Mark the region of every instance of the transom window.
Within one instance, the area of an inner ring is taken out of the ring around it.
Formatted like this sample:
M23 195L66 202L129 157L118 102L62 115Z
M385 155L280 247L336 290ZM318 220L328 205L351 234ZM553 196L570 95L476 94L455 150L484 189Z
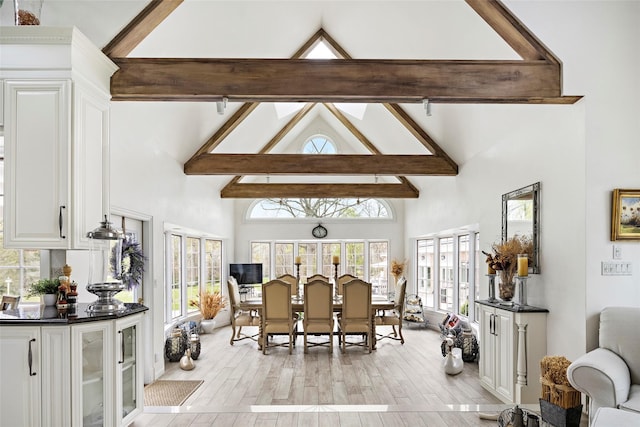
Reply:
M303 149L303 154L336 154L337 152L335 145L330 139L324 136L320 135L311 138L304 144Z
M391 211L387 203L379 199L337 198L323 198L319 199L307 198L290 198L288 199L262 199L255 202L249 210L248 218L252 219L273 218L356 218L365 219L392 218Z

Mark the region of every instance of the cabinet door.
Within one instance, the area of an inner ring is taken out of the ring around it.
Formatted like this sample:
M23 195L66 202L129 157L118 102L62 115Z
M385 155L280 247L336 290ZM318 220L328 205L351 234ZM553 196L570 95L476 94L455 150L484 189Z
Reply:
M113 366L114 362L113 337L113 325L111 321L102 321L72 326L72 385L72 425L77 426L85 425L106 427L114 425L113 414Z
M496 310L495 319L496 326L495 341L495 390L509 401L513 401L514 393L514 361L515 355L513 317L513 313L505 310Z
M5 226L4 245L9 248L68 248L69 201L70 185L69 179L70 139L70 80L41 81L37 80L8 80L5 84L6 93L5 112L5 158L4 183L5 198L4 221Z
M142 330L142 314L121 319L116 322L115 346L117 363L116 370L116 410L115 414L118 425L127 425L142 411L144 399L143 382L143 372L140 363L142 359L142 340L141 336Z
M479 368L480 380L490 388L495 389L495 336L493 335L494 327L495 309L480 304L480 348L481 354L479 360Z
M8 426L41 426L41 356L40 329L36 327L10 326L3 326L0 330L0 352L2 356L0 366L0 424Z

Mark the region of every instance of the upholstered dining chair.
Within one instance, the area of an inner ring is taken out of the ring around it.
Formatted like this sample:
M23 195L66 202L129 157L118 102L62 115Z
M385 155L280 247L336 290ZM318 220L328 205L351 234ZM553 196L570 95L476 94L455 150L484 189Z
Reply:
M320 280L324 281L329 282L329 278L328 277L321 274L315 274L311 276L308 276L307 278L307 282L309 282L315 280Z
M357 279L357 277L353 275L347 273L342 275L338 277L337 283L337 287L336 291L338 295L342 295L343 285L347 282L354 279Z
M339 341L342 346L342 353L346 353L346 345L356 345L366 347L369 353L371 353L372 345L372 317L371 284L360 279L356 279L346 282L343 286L343 293L342 312L338 317ZM346 342L346 335L361 335L365 338L363 342Z
M304 284L304 315L303 319L304 337L304 352L308 354L308 348L315 346L328 346L332 354L333 350L333 333L334 327L333 304L332 286L329 282L322 280L314 280ZM329 342L308 342L308 335L321 335L329 335Z
M3 295L0 304L0 309L3 310L10 310L17 309L19 303L20 297L21 296L13 296Z
M397 282L395 286L395 304L393 310L382 310L376 313L375 320L376 332L380 326L391 326L392 332L386 335L375 332L378 340L385 338L388 338L398 340L404 345L404 338L402 334L402 325L404 314L406 287L407 284L406 279L403 275Z
M281 280L291 284L291 295L297 295L298 293L298 278L288 273L282 275L277 277L278 280Z
M259 336L259 332L251 335L242 334L242 327L248 326L259 327L260 325L260 317L257 311L248 311L240 309L240 298L239 287L236 279L232 275L228 280L227 284L231 310L231 317L232 335L230 341L230 345L233 345L235 341L239 341L245 339L250 339L257 342Z
M281 280L275 279L262 285L262 314L261 318L262 322L263 344L263 354L266 354L269 344L269 337L273 335L289 335L288 343L272 344L275 346L288 346L289 350L289 354L292 354L292 349L295 344L295 336L297 329L298 315L292 312L291 285Z

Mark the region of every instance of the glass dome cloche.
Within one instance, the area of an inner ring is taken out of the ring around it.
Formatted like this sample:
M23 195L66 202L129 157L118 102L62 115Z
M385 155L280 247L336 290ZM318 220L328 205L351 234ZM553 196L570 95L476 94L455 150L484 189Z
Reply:
M120 231L113 228L105 215L104 219L96 229L86 234L91 243L89 272L88 283L86 289L90 292L98 296L98 300L88 305L87 312L96 314L115 313L125 310L124 303L114 298L117 293L127 288L122 281L121 262L123 235Z

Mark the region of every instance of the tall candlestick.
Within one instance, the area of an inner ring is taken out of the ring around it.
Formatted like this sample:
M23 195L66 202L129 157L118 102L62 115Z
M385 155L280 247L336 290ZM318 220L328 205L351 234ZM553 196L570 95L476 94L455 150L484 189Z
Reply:
M300 256L296 256L295 259L295 264L297 265L301 264L301 258Z
M334 255L332 258L332 262L335 266L335 264L339 264L340 262L339 256Z
M492 268L492 266L489 262L488 264L488 273L489 275L494 274L496 274L496 272L494 268Z
M528 256L525 254L518 254L517 263L517 275L521 277L529 276L528 275Z

